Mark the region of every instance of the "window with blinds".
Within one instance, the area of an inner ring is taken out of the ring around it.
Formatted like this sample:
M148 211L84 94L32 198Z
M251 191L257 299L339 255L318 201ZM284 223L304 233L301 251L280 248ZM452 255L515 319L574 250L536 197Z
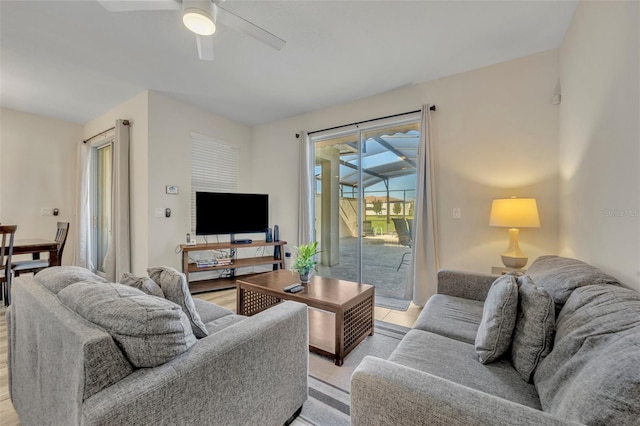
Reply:
M196 217L195 194L198 191L215 192L237 192L238 162L238 149L232 145L195 133L191 133L191 229L195 233Z

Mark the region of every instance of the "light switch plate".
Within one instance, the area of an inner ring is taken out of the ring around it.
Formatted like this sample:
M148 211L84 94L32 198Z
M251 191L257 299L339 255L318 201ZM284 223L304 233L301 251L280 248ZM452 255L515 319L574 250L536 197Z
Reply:
M165 209L163 208L155 208L154 216L160 218L165 216Z
M461 217L461 209L459 208L453 208L453 218L456 219L460 219Z

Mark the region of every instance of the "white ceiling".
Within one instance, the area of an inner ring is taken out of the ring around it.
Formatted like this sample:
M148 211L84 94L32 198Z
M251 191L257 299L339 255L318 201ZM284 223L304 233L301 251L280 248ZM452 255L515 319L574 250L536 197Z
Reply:
M222 6L286 40L286 45L280 52L230 28L220 28L215 35L215 61L198 61L194 36L182 25L180 11L110 13L93 0L60 1L0 0L0 102L2 106L83 124L146 89L152 89L247 125L266 123L362 98L391 90L558 47L570 22L576 5L575 1L262 1L229 0Z

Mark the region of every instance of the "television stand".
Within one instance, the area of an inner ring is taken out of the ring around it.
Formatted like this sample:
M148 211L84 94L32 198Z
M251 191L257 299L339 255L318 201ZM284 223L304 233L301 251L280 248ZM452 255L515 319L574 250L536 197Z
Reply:
M285 269L284 252L284 246L288 243L284 241L267 242L263 240L248 240L251 242L246 243L228 242L208 243L191 245L183 244L180 245L182 256L182 270L186 277L191 293L193 294L217 290L227 289L236 287L236 272L238 268L266 265L272 265L274 269ZM195 261L191 261L189 257L192 252L216 250L231 250L235 253L231 259L231 264L209 265L199 266ZM226 278L218 278L193 281L190 280L190 274L195 272L216 271L231 270L231 276ZM256 248L258 247L274 247L274 255L270 256L238 257L238 250L248 248ZM249 275L239 275L246 278Z

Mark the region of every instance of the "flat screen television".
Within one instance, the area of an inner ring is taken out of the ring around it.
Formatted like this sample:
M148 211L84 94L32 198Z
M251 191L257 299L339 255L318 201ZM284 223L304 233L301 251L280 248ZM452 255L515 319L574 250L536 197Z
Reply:
M196 192L196 235L232 234L265 232L268 227L268 194L263 194Z

